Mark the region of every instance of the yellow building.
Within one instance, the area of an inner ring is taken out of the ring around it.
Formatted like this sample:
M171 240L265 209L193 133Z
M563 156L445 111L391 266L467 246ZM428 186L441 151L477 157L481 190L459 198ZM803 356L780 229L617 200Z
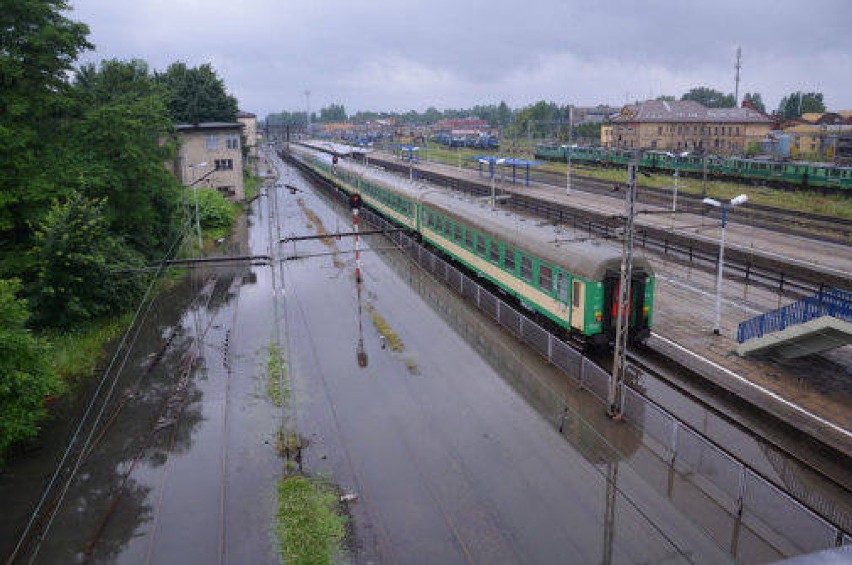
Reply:
M244 125L243 132L249 152L253 152L253 151L257 144L258 134L257 119L255 114L249 112L239 111L237 115L237 121Z
M613 127L606 125L601 126L600 139L601 145L604 147L611 147L613 142Z
M849 136L852 135L852 124L829 125L825 124L796 124L784 129L784 133L790 135L790 154L793 159L824 161L834 161L840 145L845 145Z
M751 108L708 108L694 101L670 101L652 100L623 107L617 117L612 119L612 147L631 149L651 149L681 151L704 151L716 154L742 154L750 144L760 142L772 128L772 120L764 114Z
M200 186L214 188L230 199L241 200L245 197L243 178L243 162L241 146L241 134L244 127L242 123L209 122L197 124L182 124L176 126L179 137L180 149L173 165L173 172L184 185L191 186L196 183Z

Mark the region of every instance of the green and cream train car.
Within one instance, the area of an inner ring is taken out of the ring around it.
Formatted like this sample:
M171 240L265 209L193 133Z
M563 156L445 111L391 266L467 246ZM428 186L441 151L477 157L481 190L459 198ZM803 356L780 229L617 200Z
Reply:
M333 169L328 156L316 154L302 157L308 165L346 192L359 192L364 204L399 224L419 233L424 240L467 268L575 337L594 345L609 344L614 337L622 250L605 242L591 241L582 236L572 240L569 233L557 233L553 227L503 211L493 211L481 202L472 202L441 189L430 188L424 189L399 177L343 161ZM653 318L654 272L648 260L638 256L634 261L629 321L633 341L642 341L649 336Z

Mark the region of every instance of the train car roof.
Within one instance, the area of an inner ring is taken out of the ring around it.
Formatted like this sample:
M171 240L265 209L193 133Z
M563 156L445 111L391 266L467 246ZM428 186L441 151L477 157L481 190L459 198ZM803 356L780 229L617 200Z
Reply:
M620 273L622 254L621 248L610 242L598 239L590 239L583 233L561 228L540 219L526 218L504 209L492 211L486 199L471 200L459 192L411 181L378 168L359 165L344 160L338 165L371 180L390 191L413 201L419 201L427 207L459 221L476 225L484 233L521 251L525 251L559 268L588 280L602 280L606 274ZM633 264L634 271L653 276L653 269L647 258L635 254ZM330 155L316 155L325 162L330 163Z

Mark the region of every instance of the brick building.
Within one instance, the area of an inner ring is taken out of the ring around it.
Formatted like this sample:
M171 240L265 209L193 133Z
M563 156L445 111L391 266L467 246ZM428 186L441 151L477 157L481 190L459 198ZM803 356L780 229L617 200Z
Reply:
M617 117L612 118L612 146L617 148L707 152L718 154L742 154L750 144L760 142L772 128L772 120L764 114L751 108L708 108L694 101L670 101L652 100L623 107Z

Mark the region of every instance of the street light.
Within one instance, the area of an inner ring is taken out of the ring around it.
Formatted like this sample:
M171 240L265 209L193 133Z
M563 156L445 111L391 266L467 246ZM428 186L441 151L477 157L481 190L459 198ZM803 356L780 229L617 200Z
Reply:
M720 336L721 314L721 288L723 277L723 272L724 250L726 238L726 232L727 216L728 210L747 202L748 198L747 194L742 194L730 200L728 203L718 201L711 198L704 198L702 202L707 205L721 208L721 230L719 254L716 287L715 320L713 333Z
M193 165L188 167L193 170L193 181L191 185L193 188L194 193L195 215L195 219L198 243L199 250L203 250L203 244L200 226L200 220L199 207L197 193L197 182L203 179L195 179L196 174L195 169L199 169L208 166L207 161Z

